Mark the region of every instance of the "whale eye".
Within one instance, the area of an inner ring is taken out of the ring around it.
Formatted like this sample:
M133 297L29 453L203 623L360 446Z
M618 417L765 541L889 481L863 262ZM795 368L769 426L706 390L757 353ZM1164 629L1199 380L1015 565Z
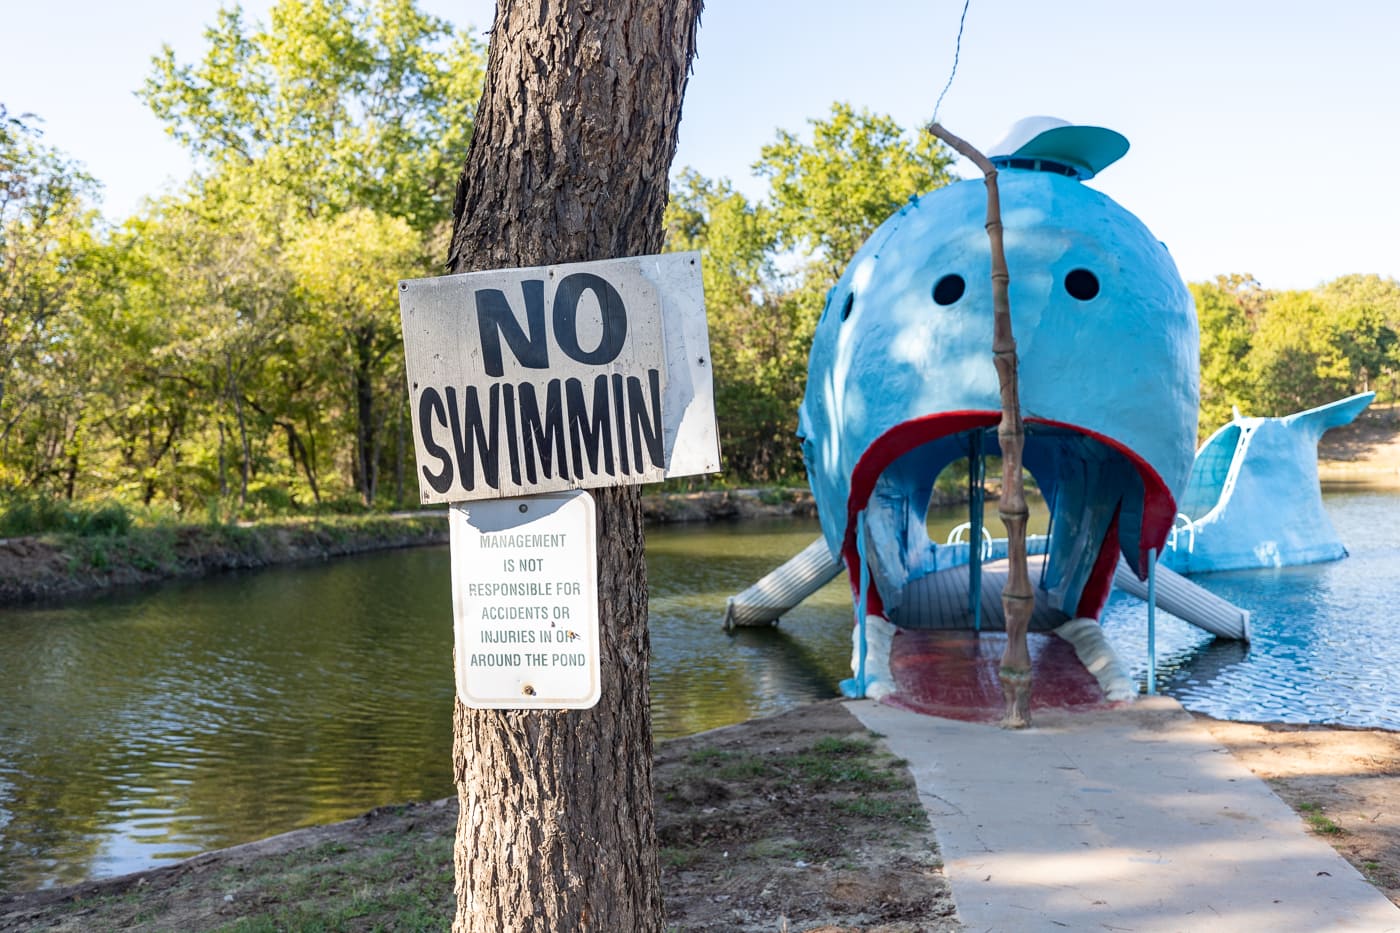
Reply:
M844 322L849 316L853 308L854 296L854 292L847 294L841 310L841 320Z
M955 274L949 274L940 278L933 287L932 296L937 305L946 306L953 304L961 298L965 290L965 282L962 276Z
M1074 298L1081 301L1090 301L1099 294L1100 286L1097 278L1090 270L1079 268L1070 271L1065 278L1064 285L1067 292Z

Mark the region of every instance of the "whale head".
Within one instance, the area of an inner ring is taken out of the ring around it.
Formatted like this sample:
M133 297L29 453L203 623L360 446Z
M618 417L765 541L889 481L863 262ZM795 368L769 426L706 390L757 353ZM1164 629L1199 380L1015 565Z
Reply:
M1052 524L1045 579L1053 604L1070 616L1098 617L1120 552L1139 574L1145 573L1146 553L1163 547L1192 465L1199 396L1198 333L1193 301L1165 246L1134 215L1081 181L1086 172L1056 159L1005 158L998 176L1026 442L1024 462L1051 508ZM927 500L940 470L976 448L996 456L1001 397L992 354L993 308L984 183L970 179L910 200L871 235L831 290L814 335L798 430L825 538L834 555L843 556L855 586L858 576L857 517L881 509L894 523L896 541L883 551L878 586L888 591L918 572Z

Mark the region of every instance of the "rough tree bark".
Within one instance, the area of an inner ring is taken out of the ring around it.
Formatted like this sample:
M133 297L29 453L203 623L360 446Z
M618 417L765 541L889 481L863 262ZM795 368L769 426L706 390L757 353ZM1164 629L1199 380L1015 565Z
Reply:
M998 430L1003 469L1003 489L999 502L999 515L1008 532L1008 576L1002 595L1008 638L999 674L1007 707L1001 724L1008 728L1024 728L1030 725L1031 664L1027 643L1027 631L1035 603L1027 566L1026 533L1028 518L1022 471L1024 432L1019 400L1018 359L1009 306L1009 271L1006 264L996 168L984 154L934 122L928 130L975 164L983 172L987 193L987 219L985 225L990 244L994 318L993 355L999 381L1002 415Z
M651 793L652 744L648 679L647 595L639 489L634 486L596 492L602 698L592 710L548 712L469 710L456 701L454 764L461 808L455 853L457 906L454 933L506 933L510 931L586 931L638 933L661 930L661 900ZM450 269L454 272L599 259L660 252L669 173L702 0L499 0L493 26L483 95L455 204Z

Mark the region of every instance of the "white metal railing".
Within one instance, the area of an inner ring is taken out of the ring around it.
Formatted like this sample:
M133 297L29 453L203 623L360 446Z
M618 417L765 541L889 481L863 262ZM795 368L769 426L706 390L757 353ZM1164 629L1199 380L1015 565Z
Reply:
M1184 532L1187 536L1187 542L1186 549L1188 553L1194 553L1195 529L1193 520L1183 513L1177 513L1167 543L1167 548L1176 551L1178 544L1178 535Z
M949 545L964 543L971 534L971 522L964 522L951 530L945 543ZM993 537L985 525L981 529L982 544L981 551L982 560L987 561L991 559L993 554Z

